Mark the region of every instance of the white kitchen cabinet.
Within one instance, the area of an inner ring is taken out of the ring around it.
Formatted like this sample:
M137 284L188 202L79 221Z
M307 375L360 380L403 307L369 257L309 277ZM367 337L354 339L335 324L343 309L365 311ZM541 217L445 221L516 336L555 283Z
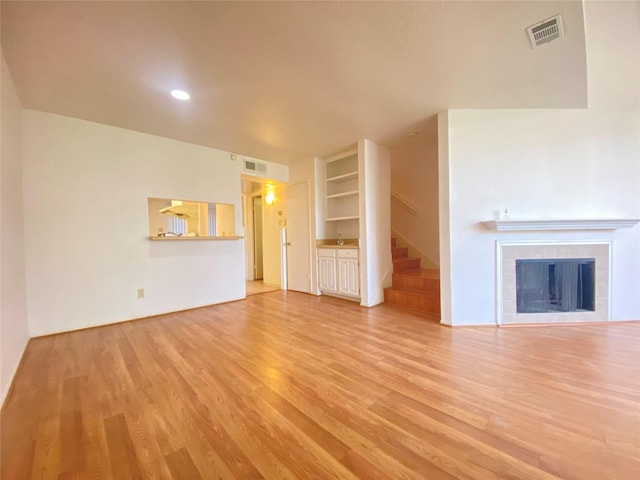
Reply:
M338 256L337 261L337 293L341 295L359 297L359 270L358 249L341 249L337 251Z
M320 290L325 293L336 293L337 289L336 255L336 249L324 249L318 249L318 277L319 275L318 284Z
M360 298L359 279L360 274L359 271L358 248L318 248L318 261L319 287L322 293L338 295L339 296L352 297L356 300Z

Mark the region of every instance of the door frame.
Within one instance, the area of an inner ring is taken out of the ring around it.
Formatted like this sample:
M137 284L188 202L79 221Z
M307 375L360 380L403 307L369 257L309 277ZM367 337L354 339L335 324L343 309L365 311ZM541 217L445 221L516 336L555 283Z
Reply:
M253 276L255 280L264 280L264 225L263 221L264 217L264 199L262 194L260 195L251 195L252 217L252 227L253 233L252 237L253 251ZM256 247L258 238L260 238L260 243L261 247L260 251L261 255L260 260L260 268L261 276L257 277L258 269L258 263L257 254L258 250ZM259 213L260 231L260 236L256 236L256 227L258 215L256 215L256 206L259 205L260 215Z
M254 207L254 198L262 196L262 190L247 194L243 194L245 201L245 260L249 267L245 271L245 276L247 281L252 281L256 279L255 258L255 250Z

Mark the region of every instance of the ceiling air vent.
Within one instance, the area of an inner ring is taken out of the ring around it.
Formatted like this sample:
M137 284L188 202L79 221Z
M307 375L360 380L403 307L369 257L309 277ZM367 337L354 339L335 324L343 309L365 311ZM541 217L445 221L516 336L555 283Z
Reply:
M533 48L552 41L564 35L563 34L562 22L560 14L533 25L527 28L527 30L532 47Z
M243 168L245 172L247 172L259 175L266 175L267 171L267 164L248 159L245 158L243 161Z

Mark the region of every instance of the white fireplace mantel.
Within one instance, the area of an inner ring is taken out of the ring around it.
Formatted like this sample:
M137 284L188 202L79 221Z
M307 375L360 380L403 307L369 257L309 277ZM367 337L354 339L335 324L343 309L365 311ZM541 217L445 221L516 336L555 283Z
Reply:
M575 220L522 220L500 219L486 222L490 228L499 231L542 231L565 230L613 230L623 228L630 228L640 223L640 219L597 219Z

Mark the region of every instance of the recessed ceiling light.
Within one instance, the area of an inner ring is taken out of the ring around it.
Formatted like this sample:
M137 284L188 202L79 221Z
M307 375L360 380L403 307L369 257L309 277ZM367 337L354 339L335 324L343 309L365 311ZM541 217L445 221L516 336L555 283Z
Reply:
M416 131L412 131L407 133L407 137L413 137L418 135L418 132Z
M189 100L190 98L190 94L182 90L175 89L170 92L173 97L180 100Z

